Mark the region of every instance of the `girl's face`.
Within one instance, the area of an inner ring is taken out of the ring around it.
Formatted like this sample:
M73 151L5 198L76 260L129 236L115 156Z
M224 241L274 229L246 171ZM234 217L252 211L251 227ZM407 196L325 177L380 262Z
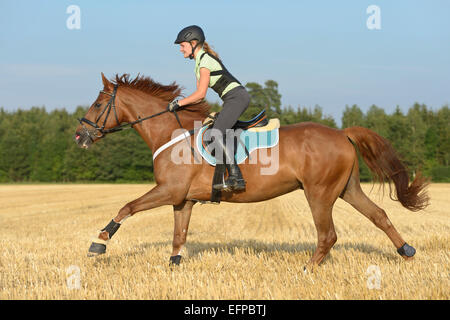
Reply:
M192 48L189 42L181 42L180 45L180 52L183 53L184 58L188 58L189 56L192 52ZM193 43L193 46L195 46L195 43Z

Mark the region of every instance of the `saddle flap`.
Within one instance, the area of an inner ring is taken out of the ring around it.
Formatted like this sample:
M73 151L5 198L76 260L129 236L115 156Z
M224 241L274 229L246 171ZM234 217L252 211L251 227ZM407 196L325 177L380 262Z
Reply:
M268 131L278 128L280 128L280 120L277 118L271 118L266 125L259 127L252 127L246 130L253 132L257 132Z
M250 153L254 150L262 148L271 148L277 145L279 140L279 131L280 123L278 119L271 119L268 125L260 128L253 128L241 131L240 136L234 136L234 154L237 165L244 162L246 158L250 156ZM210 148L209 143L207 146L208 139L203 139L206 131L211 128L204 126L200 130L195 139L195 142L197 150L208 163L215 166L215 156L212 154L215 152L215 148Z

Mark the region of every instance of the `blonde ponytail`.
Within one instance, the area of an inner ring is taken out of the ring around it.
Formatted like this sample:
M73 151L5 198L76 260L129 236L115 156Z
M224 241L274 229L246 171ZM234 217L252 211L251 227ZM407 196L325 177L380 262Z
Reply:
M203 47L204 51L205 51L210 54L214 56L220 60L218 53L213 50L212 49L210 45L205 41L203 44Z

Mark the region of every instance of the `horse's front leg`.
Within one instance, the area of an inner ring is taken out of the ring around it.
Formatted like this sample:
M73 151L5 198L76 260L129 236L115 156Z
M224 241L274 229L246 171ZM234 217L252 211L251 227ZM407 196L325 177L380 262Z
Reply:
M119 212L117 216L104 228L99 232L98 237L94 238L89 250L88 256L95 256L106 252L106 245L107 243L119 228L125 219L133 215L138 212L158 207L164 205L174 205L182 203L184 198L182 192L171 190L171 187L167 185L157 185L151 190L139 198L126 204Z
M181 252L183 247L186 242L187 235L191 214L193 205L195 204L195 201L185 200L179 205L174 205L174 227L173 246L173 250L170 259L171 264L179 265L182 257Z

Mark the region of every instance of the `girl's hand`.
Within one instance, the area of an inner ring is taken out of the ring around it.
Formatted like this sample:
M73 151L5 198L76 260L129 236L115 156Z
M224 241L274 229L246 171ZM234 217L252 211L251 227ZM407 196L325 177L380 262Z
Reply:
M178 100L176 99L174 100L168 104L167 110L168 110L172 112L178 110L180 107L179 103L178 105Z

